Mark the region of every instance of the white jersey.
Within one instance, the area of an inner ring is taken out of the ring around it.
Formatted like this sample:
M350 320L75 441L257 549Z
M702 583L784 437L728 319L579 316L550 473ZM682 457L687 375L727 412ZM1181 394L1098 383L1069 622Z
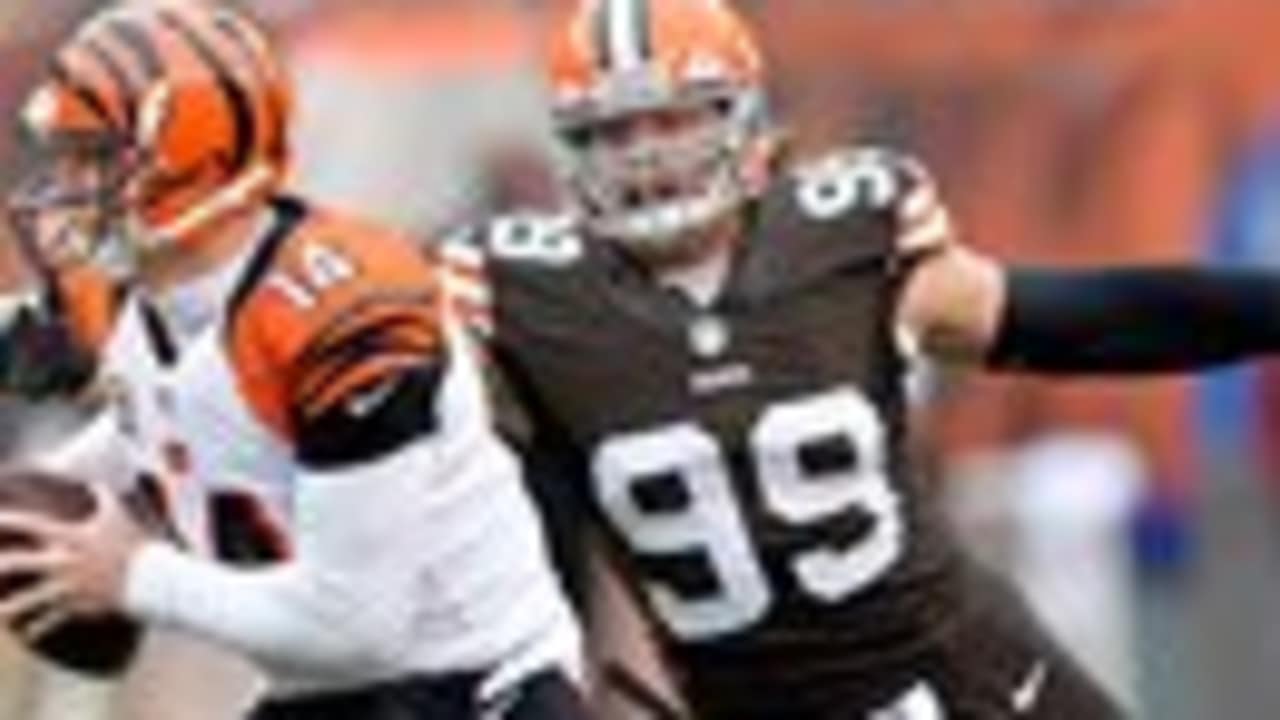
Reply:
M194 632L250 655L271 674L277 695L361 685L413 673L482 672L495 690L533 671L555 665L577 672L579 633L548 562L541 531L512 452L494 434L476 354L443 316L434 270L407 245L372 228L285 202L253 252L215 284L213 310L196 331L172 331L172 313L137 295L123 299L101 351L101 386L109 397L108 419L97 422L98 447L84 454L104 474L103 441L119 449L111 463L124 469L161 503L189 552L278 574L272 586L247 569L199 580L189 558L155 547L131 571L128 605L145 619ZM245 594L226 596L239 581Z

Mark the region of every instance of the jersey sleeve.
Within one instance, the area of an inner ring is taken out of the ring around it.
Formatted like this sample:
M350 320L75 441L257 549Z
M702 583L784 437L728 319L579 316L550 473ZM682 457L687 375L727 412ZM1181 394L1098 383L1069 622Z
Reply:
M59 445L35 453L29 460L36 466L53 473L88 482L99 482L121 492L133 489L136 477L124 440L113 412L109 410L101 410Z
M299 483L294 500L297 523L296 551L290 560L251 570L205 560L159 541L148 543L131 561L124 600L128 613L147 621L189 632L244 654L270 668L364 681L370 673L399 663L415 638L415 613L421 594L419 583L427 523L421 515L422 475L434 467L431 444L417 444L351 469L316 472L305 482Z
M311 467L330 467L373 460L434 429L436 393L448 360L444 340L445 309L438 268L426 260L405 239L355 224L328 224L288 243L232 324L232 349L242 389L259 416L292 446L300 462Z
M869 226L886 227L888 241L877 251L907 262L932 254L953 244L955 238L948 210L940 198L937 184L922 161L909 155L886 148L869 146L843 148L800 166L794 173L794 191L799 212L813 232L821 228L828 232L858 232Z
M458 319L461 325L483 340L491 339L495 331L495 310L493 284L490 274L490 264L481 228L468 228L445 239L433 252L441 272L442 284L447 310Z

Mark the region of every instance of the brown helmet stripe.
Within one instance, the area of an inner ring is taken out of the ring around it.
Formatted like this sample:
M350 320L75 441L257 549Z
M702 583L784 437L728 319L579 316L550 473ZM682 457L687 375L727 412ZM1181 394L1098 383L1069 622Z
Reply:
M592 47L598 68L607 72L612 66L609 35L609 0L596 0L592 17Z
M647 61L653 58L652 18L650 4L650 0L631 0L631 7L633 15L631 27L636 35L635 39L638 53L642 61Z
M251 151L255 146L255 125L250 101L248 95L235 79L227 66L211 47L196 31L173 11L163 11L158 14L162 23L178 34L205 64L213 75L225 98L233 123L234 143L228 171L234 174L243 170L247 164Z

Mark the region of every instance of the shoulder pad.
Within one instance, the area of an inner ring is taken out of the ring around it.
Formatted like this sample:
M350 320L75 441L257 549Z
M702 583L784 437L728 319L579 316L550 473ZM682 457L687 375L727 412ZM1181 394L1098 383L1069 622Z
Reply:
M255 293L258 312L268 312L283 325L277 329L280 334L296 331L304 335L328 325L354 305L365 304L375 299L403 295L426 297L436 293L439 274L425 254L409 239L377 225L336 215L316 213L281 245Z
M572 214L525 211L494 217L472 236L472 242L479 244L489 258L499 261L558 267L572 265L585 256L585 244L576 219Z
M790 172L797 208L813 222L834 222L854 215L865 214L881 215L894 222L896 251L905 255L931 251L951 241L951 226L948 215L938 196L937 186L924 164L915 157L891 149L874 146L854 146L840 149L799 165Z
M229 343L234 363L243 379L247 378L252 401L274 425L283 426L285 405L308 378L307 368L320 348L339 348L371 332L393 331L397 337L424 351L437 346L442 335L443 300L438 269L410 240L375 225L334 215L316 213L282 242L257 285L251 290L231 321ZM377 361L377 352L359 351Z

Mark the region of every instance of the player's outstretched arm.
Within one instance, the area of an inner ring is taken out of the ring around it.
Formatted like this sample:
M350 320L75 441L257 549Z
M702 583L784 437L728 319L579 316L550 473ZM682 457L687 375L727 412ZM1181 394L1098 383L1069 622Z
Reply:
M921 262L907 282L899 307L899 321L919 338L924 349L942 358L982 362L995 369L1053 373L1144 373L1189 371L1245 359L1255 355L1280 351L1280 273L1254 269L1228 269L1187 266L1141 266L1080 270L1006 267L963 247L953 246Z

